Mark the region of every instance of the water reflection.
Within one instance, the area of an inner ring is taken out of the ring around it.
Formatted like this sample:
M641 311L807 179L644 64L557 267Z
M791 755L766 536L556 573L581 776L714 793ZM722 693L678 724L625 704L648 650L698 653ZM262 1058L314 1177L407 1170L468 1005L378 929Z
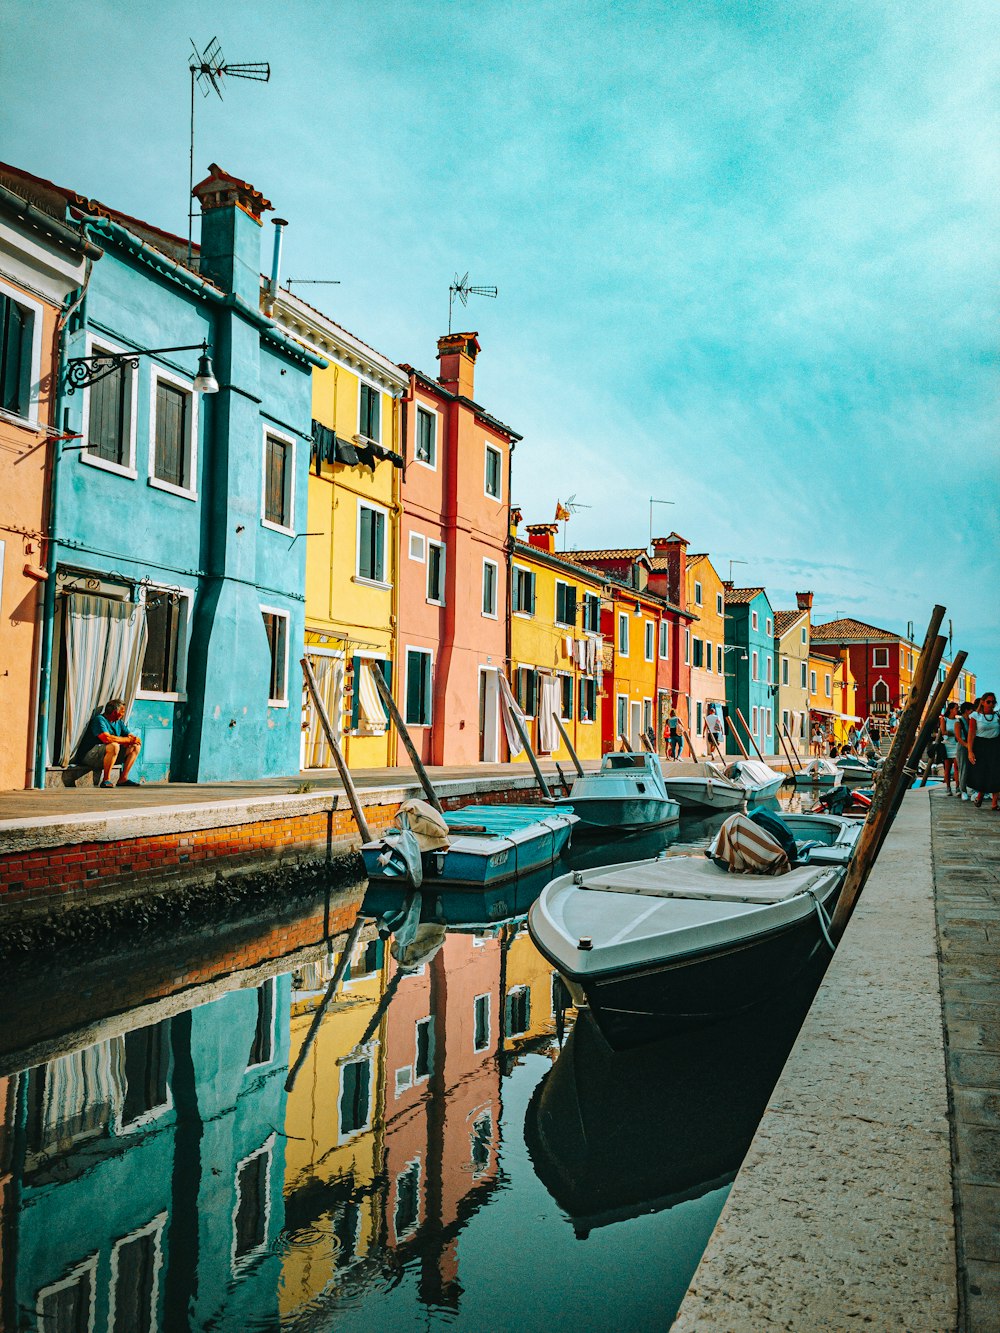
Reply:
M280 921L233 922L216 931L154 942L105 962L56 959L24 969L0 1034L0 1072L0 1291L5 1329L116 1330L410 1329L415 1322L530 1328L566 1319L586 1328L621 1327L626 1309L639 1326L665 1326L687 1284L780 1062L736 1032L611 1058L588 1025L579 1024L560 1053L561 983L530 942L523 917L556 867L517 884L422 899L421 915L438 933L421 961L400 967L381 923L405 911L406 895L369 889L343 983L305 1043L345 949L362 894L282 912ZM711 836L718 816L584 851L608 860L636 859ZM799 1020L792 1008L767 1020L777 1050Z

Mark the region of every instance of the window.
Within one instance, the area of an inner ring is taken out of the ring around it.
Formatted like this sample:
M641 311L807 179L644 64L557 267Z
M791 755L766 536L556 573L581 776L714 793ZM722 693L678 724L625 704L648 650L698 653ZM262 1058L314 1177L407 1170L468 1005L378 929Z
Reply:
M758 735L758 709L755 705L751 711L751 729L754 736Z
M359 434L375 442L379 442L381 438L380 431L380 393L376 388L362 381L360 388L359 413Z
M170 1019L160 1023L126 1033L124 1039L124 1071L125 1091L122 1105L121 1120L123 1128L145 1120L169 1104L168 1079L170 1056Z
M473 1179L479 1179L489 1167L492 1153L493 1124L491 1111L487 1109L474 1120L470 1138L470 1161Z
M274 1047L274 978L270 978L259 986L255 991L256 1005L255 1029L247 1062L248 1068L269 1063L273 1059Z
M784 687L789 685L789 659L782 655L781 662L781 683Z
M157 1327L158 1287L162 1258L160 1234L167 1214L162 1214L150 1224L115 1243L111 1259L111 1283L108 1327L111 1333L149 1333ZM62 1329L65 1325L44 1323L41 1327Z
M288 627L290 618L287 613L271 608L262 607L261 611L270 651L270 665L268 702L270 706L287 706Z
M583 618L582 627L585 632L599 633L600 627L600 599L596 594L586 593L583 598Z
M621 656L629 656L629 617L627 613L619 613L618 618L618 651Z
M487 617L497 618L497 589L498 567L497 563L484 558L483 565L482 598L482 614Z
M480 1052L488 1048L490 1040L490 995L487 993L476 997L474 1001L474 1051Z
M560 685L560 718L565 721L572 720L573 714L573 678L568 674L562 674L558 677Z
M403 1239L414 1230L419 1220L421 1171L419 1159L415 1159L396 1177L396 1202L394 1216L394 1228L397 1241Z
M557 580L555 586L556 601L555 606L555 619L557 624L568 626L575 626L577 605L577 590L573 585Z
M368 1127L371 1108L371 1065L368 1057L343 1064L341 1068L341 1091L339 1105L339 1122L341 1139Z
M234 1231L232 1253L233 1268L263 1249L266 1243L270 1206L269 1189L271 1157L270 1144L266 1145L240 1163L237 1169L236 1182L237 1201L233 1221Z
M351 656L347 670L346 684L350 707L350 725L352 734L375 736L384 735L389 723L389 715L375 679L376 672L390 685L392 680L392 663L386 659L358 653Z
M525 615L533 615L535 607L535 575L532 571L516 565L513 568L513 582L512 599L514 612Z
M800 662L800 674L801 678L800 683L801 688L806 688L807 684L807 666L805 662Z
M589 677L581 677L579 681L579 719L581 723L593 723L596 719L596 679Z
M724 616L724 599L722 593L717 593L717 616Z
M386 512L359 500L358 518L357 578L383 585L385 570L386 522Z
M652 700L646 697L643 701L642 718L643 716L642 727L644 733L648 733L652 728L652 721L653 717L652 706Z
M787 732L789 729L789 710L782 710L781 721L782 729Z
M73 1270L58 1282L39 1291L36 1301L37 1328L57 1333L92 1333L94 1326L91 1318L95 1299L95 1273L97 1260L96 1255Z
M830 674L825 674L824 677L825 693L828 698L832 697L831 680Z
M701 699L696 700L696 722L695 731L698 736L702 735L703 725L703 704Z
M662 660L667 660L669 656L669 621L661 621L659 635L659 655Z
M771 684L773 675L773 657L769 652L765 657L765 671L766 683Z
M151 399L152 407L151 435L153 443L152 474L149 482L158 488L172 491L191 499L195 498L195 471L198 404L196 397L188 384L158 367L154 367L152 373Z
M771 618L767 617L765 623L765 633L767 637L773 637L773 624Z
M628 733L628 696L624 695L618 695L616 699L616 711L617 737L627 737Z
M800 633L801 637L801 643L805 646L808 640L807 630L806 626L802 626Z
M652 662L655 657L655 623L648 620L644 622L644 655L646 661Z
M499 500L502 495L502 455L500 450L487 444L485 451L485 495Z
M407 725L426 726L431 725L431 685L432 653L428 650L409 648L406 654L406 711L405 720Z
M293 530L294 441L267 431L264 438L264 481L263 520L265 524L289 532Z
M889 663L889 652L888 648L875 648L872 653L872 665L876 667L888 667Z
M685 655L684 657L685 665L690 665L691 659L691 632L689 628L685 628Z
M514 684L516 702L527 717L534 717L537 711L538 693L538 673L533 667L519 667L515 672Z
M414 1077L418 1080L426 1080L433 1074L434 1039L432 1018L428 1017L418 1021L415 1025L415 1044Z
M108 375L85 389L86 450L81 454L82 460L134 476L134 443L136 375L128 365L118 367ZM88 341L87 352L91 355L121 350L109 345L100 345Z
M40 342L41 310L30 303L17 299L0 288L0 408L24 419L30 419L32 414L33 354L37 321Z
M764 734L765 738L770 738L772 733L772 710L769 706L764 712L765 718L764 726L765 725Z
M703 603L703 594L701 582L695 580L694 589L694 598L696 606L701 606Z
M418 405L416 419L416 432L415 455L416 460L431 468L435 468L437 459L437 426L438 418L436 414Z
M507 1037L522 1036L530 1029L530 989L526 986L513 987L508 993L505 1002L505 1029Z
M810 692L814 695L817 691L817 676L815 671L810 671Z
M699 668L703 666L703 659L704 645L702 639L694 638L692 641L692 658L691 665L695 668Z
M426 539L422 533L411 532L409 536L409 558L414 561L421 563L425 561L426 555Z
M185 648L189 617L190 597L182 591L150 587L145 590L144 602L146 615L147 641L141 669L139 694L176 697L185 691Z
M441 543L429 541L427 545L427 601L443 606L445 602L445 546Z
M759 681L759 655L756 650L752 652L752 681Z
M721 676L724 672L724 648L721 644L716 647L716 670Z
M752 629L757 632L759 625L759 619L757 611L752 611L751 618Z

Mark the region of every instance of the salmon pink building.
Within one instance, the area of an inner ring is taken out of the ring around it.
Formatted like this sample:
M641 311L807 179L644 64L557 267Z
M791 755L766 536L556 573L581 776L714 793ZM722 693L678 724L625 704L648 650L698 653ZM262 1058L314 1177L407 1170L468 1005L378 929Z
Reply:
M424 762L456 765L504 760L497 671L506 668L508 601L507 540L509 531L511 455L520 436L488 413L474 398L474 373L480 346L476 333L454 333L438 339L439 376L436 380L406 364L410 387L403 401L404 465L401 500L396 693L406 725ZM400 740L397 762L408 762Z

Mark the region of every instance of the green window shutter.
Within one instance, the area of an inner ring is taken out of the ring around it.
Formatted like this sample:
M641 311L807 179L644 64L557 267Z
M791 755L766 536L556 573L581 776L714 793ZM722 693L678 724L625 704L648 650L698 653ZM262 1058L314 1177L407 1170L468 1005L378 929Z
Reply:
M377 510L373 515L373 530L374 542L373 563L375 571L374 575L375 581L384 582L384 563L385 515Z
M355 654L352 659L352 679L353 683L351 697L351 729L355 730L359 727L360 709L360 672L361 658Z

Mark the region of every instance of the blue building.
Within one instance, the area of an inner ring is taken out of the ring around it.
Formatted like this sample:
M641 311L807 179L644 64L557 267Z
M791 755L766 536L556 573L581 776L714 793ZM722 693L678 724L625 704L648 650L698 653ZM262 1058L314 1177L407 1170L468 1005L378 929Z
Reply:
M750 756L754 755L753 742L765 756L777 753L774 725L776 689L774 642L774 613L763 587L736 588L729 582L724 585L725 609L725 639L727 712L740 740ZM749 727L750 735L737 714L737 709Z
M23 173L24 186L41 209L82 224L82 233L103 252L64 311L57 421L80 439L55 447L36 781L70 763L92 711L112 696L131 702L130 726L144 741L137 776L203 782L298 772L301 712L297 665L304 637L305 520L311 422L311 368L324 363L286 336L260 310L260 248L263 213L272 206L256 189L213 166L195 192L202 211L202 241L190 262L185 241L92 200Z

